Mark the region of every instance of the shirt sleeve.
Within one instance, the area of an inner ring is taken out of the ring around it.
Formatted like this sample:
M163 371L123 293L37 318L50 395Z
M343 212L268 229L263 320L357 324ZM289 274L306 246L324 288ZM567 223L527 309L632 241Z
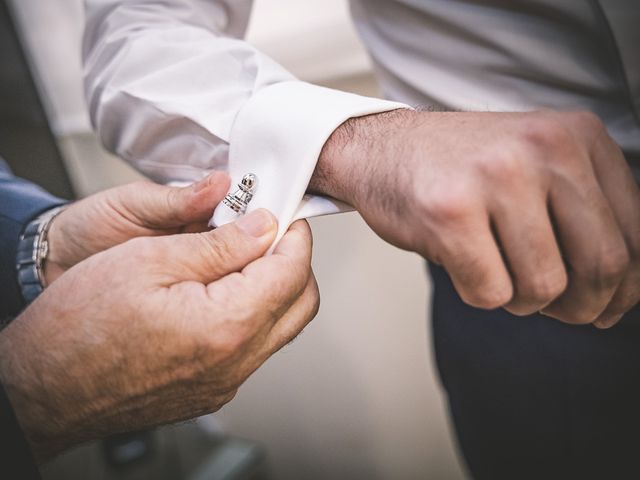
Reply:
M252 173L258 177L258 188L248 210L266 207L279 218L281 237L293 219L344 210L346 206L330 199L304 196L322 147L332 132L348 118L408 107L402 104L340 92L299 81L278 64L241 39L246 29L252 4L249 0L85 0L87 21L84 43L85 84L91 118L105 146L158 182L195 181L213 169L228 170L232 178L232 191L245 173ZM220 205L212 222L218 225L233 220L234 216L228 207Z
M14 176L4 161L0 158L0 329L19 313L26 306L18 282L16 266L18 245L20 236L25 226L44 211L62 205L64 201L51 195L34 184Z

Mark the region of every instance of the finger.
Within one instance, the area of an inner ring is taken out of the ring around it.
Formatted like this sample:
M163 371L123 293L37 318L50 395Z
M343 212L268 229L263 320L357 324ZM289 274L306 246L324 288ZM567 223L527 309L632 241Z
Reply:
M227 276L210 284L207 288L211 298L224 298L235 316L250 317L252 322L264 323L273 322L296 301L306 287L311 271L311 259L312 239L310 230L306 221L299 221L291 226L289 230L283 237L272 255L260 258L246 266L240 274Z
M153 229L171 229L208 220L217 204L221 201L228 190L230 179L224 172L213 172L202 180L189 186L181 188L161 185L150 182L139 182L121 187L113 191L114 201L117 210L130 221L142 227Z
M313 238L310 226L306 220L298 220L289 227L285 240L284 236L274 250L274 255L280 255L293 258L299 258L306 263L310 263L312 254Z
M241 217L235 222L204 233L175 235L152 239L143 239L149 241L150 256L163 258L161 263L156 260L157 268L164 278L162 282L167 285L185 281L195 281L208 284L235 272L240 272L246 265L263 256L275 238L277 222L274 216L265 209L259 209Z
M567 283L567 275L546 206L546 198L537 198L532 195L520 194L521 200L512 200L519 197L510 197L510 201L494 207L493 218L507 264L512 276L514 287L514 296L504 308L515 315L527 315L539 311L560 295L565 290ZM523 204L526 208L522 209Z
M614 295L611 301L607 307L598 317L593 323L598 329L607 329L616 325L622 318L625 313L637 303L637 295L629 285L633 283L627 280L623 282ZM619 310L623 308L623 312Z
M509 302L513 294L513 286L508 272L490 227L488 218L484 213L478 213L468 217L466 221L444 227L439 231L443 232L437 257L450 276L457 292L465 303L478 308L491 309L500 307Z
M291 307L284 316L277 321L269 333L264 349L267 355L270 356L295 339L317 314L320 306L320 297L317 282L315 277L312 272L309 278L307 285L303 293L300 297Z
M629 310L640 301L640 192L630 169L620 149L610 137L605 132L594 145L592 155L594 168L597 179L610 205L625 242L629 256L629 261L626 273L616 292L604 311L600 315L594 324L600 328L608 328L616 324L623 314Z
M569 278L568 287L562 295L543 310L543 313L565 322L582 324L591 323L601 314L612 298L625 273L628 257L625 244L613 214L594 176L582 174L555 180L550 192L550 201L552 213L556 221L558 234L562 250L569 267Z
M624 314L638 304L639 300L638 285L640 285L640 271L638 267L638 257L636 252L629 265L627 272L611 300L605 309L594 322L595 326L603 329L612 327L622 318Z
M306 286L302 294L288 309L279 316L277 322L271 325L255 325L252 334L252 340L256 354L248 357L241 369L243 371L242 378L247 378L269 358L286 345L295 339L317 314L319 307L319 295L316 280L312 273L309 278Z
M306 285L311 272L312 247L313 243L311 230L306 220L300 220L291 225L287 233L280 241L271 256L262 258L246 267L243 272L254 288L259 288L257 283L264 284L263 279L269 279L273 286L278 286L279 288L266 287L265 294L275 303L283 302L293 296L297 296L302 292Z

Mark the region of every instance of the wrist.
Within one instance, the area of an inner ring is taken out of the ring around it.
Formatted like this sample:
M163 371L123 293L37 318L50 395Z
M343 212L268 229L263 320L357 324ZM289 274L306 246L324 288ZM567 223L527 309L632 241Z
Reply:
M330 196L358 208L370 200L370 192L376 191L376 179L382 180L386 174L378 168L379 160L386 160L397 156L404 143L402 139L406 124L415 120L416 111L408 109L398 109L392 111L352 118L340 125L325 142L309 186L309 192Z

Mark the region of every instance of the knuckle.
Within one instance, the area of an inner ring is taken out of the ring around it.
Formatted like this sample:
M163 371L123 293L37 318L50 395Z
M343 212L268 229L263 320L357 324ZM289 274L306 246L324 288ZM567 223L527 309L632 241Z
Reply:
M592 112L588 111L578 111L570 114L575 124L579 126L582 130L594 136L596 136L606 130L603 123L599 117Z
M607 250L598 257L586 270L583 274L587 278L596 286L600 288L608 288L618 284L628 269L630 260L629 253L625 247L615 247L617 248Z
M511 299L512 293L510 288L500 287L488 287L468 293L463 296L463 300L468 304L474 307L487 310L493 310L501 307L508 303Z
M524 134L524 138L537 147L549 147L553 148L559 145L564 145L571 137L571 133L567 127L556 117L549 115L541 115L537 114L529 118L525 125Z
M570 131L564 124L553 117L544 115L532 118L526 123L523 135L525 142L537 150L542 150L546 152L553 151L563 150L576 143Z
M485 177L503 184L508 184L521 177L524 172L524 167L523 156L513 148L505 148L499 152L487 155L486 160L482 162L480 168L483 175Z
M530 277L527 282L518 294L519 297L525 299L528 303L547 304L562 294L566 290L568 279L564 270L560 272L539 273Z
M427 199L423 201L421 209L424 214L433 221L438 224L457 224L465 222L472 216L476 206L471 194L458 188L453 188L448 191L441 189L435 190L431 196Z

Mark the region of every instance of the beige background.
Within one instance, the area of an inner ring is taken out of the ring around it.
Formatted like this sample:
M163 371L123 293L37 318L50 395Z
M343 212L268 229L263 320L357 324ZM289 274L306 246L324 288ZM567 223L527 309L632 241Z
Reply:
M314 264L322 294L322 306L318 317L299 339L282 351L248 381L235 400L214 418L228 432L266 444L272 467L279 479L456 479L465 477L454 449L440 387L435 376L427 311L429 287L421 258L398 250L378 239L355 214L311 220L315 236ZM128 167L102 152L90 131L83 101L79 58L82 12L80 0L12 0L40 78L48 110L78 190L85 194L137 177ZM296 0L257 0L249 38L304 79L361 93L376 94L367 59L349 22L345 0L302 1Z

